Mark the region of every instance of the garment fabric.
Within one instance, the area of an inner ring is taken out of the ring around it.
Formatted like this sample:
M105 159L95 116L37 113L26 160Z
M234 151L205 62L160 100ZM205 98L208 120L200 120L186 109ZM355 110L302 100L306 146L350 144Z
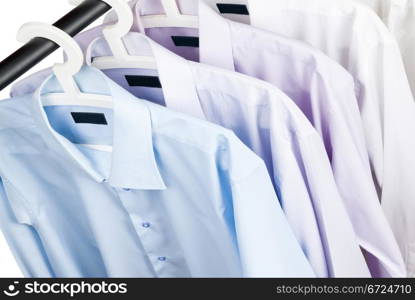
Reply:
M283 1L250 1L250 21L253 26L305 42L322 51L345 67L355 77L356 93L359 104L371 166L374 181L377 186L382 205L403 254L409 276L415 276L414 262L415 219L412 213L415 205L415 187L412 182L415 175L415 159L413 155L415 148L415 139L413 135L415 128L415 106L398 45L395 39L377 15L368 7L353 1L333 1L323 0L307 1L303 0Z
M311 173L315 173L315 166L319 164L319 160L327 161L323 164L324 176L330 179L325 181L323 190L323 184L320 180L321 175L320 174L314 179L310 176L306 174L301 174L302 178L301 180L295 179L297 180L292 179L291 182L303 182L294 186L296 186L297 191L292 191L286 182L289 180L281 180L281 178L297 178L296 172L301 173L302 166L296 167L298 170L283 171L284 168L281 167L289 164L282 162L287 162L299 160L304 160L305 158L276 159L279 156L283 156L288 154L282 155L279 150L277 154L272 153L272 157L270 157L270 153L275 151L277 143L273 143L274 147L272 148L263 145L266 140L261 137L255 131L258 129L247 129L248 124L244 129L239 123L243 123L239 120L233 122L229 116L233 114L226 108L226 115L218 116L214 116L220 110L212 105L212 108L203 107L203 112L206 116L206 111L211 110L211 116L208 115L208 119L225 126L234 130L241 139L252 148L266 160L268 168L273 176L274 184L282 202L284 210L288 217L297 237L301 242L303 249L319 276L368 276L368 270L364 263L362 263L362 259L360 251L356 251L356 241L348 242L346 248L351 246L354 250L350 252L344 251L346 247L340 246L335 246L345 242L344 240L339 243L333 241L340 238L341 234L339 231L336 235L332 230L334 229L329 229L327 233L318 228L320 225L326 227L328 223L322 220L327 218L334 222L335 220L345 220L347 224L340 225L349 228L342 232L348 232L349 236L353 235L350 229L350 223L348 220L348 216L335 218L336 214L342 210L341 214L345 214L344 208L339 209L342 205L337 192L335 192L336 196L331 198L339 199L334 201L335 205L340 205L335 210L330 209L330 204L324 207L324 212L313 211L316 209L309 204L316 205L309 200L305 202L306 196L312 199L314 201L321 196L326 199L324 195L328 195L338 188L331 186L333 182L330 167L326 158L316 160L311 164L312 159L309 160L309 163L305 163L309 167ZM189 107L189 104L173 104L172 101L168 101L169 97L163 97L167 99L161 99L163 95L174 90L173 85L166 80L163 81L163 71L159 74L163 88L162 95L160 91L145 89L137 87L129 87L125 79L125 74L131 74L136 75L137 73L150 75L143 71L139 72L131 70L126 71L120 70L107 70L106 74L135 94L145 95L145 98L161 104L165 104L171 108L182 110L185 108ZM88 47L88 44L100 31L99 27L77 38L78 40L83 47L87 49L89 56L94 57L102 55L108 55L109 51L108 47L101 43L101 51L99 47L95 47L95 54L91 47ZM208 80L204 79L200 76L193 80L197 83L201 82L209 87L209 89L218 90L222 93L229 94L233 87L238 86L238 89L241 89L241 84L228 85L228 89L222 84L218 84L217 81L210 78L210 83L207 85ZM131 54L139 52L140 55L145 47L141 45L137 46L138 42L131 38L126 38L125 42L128 47ZM15 95L20 93L22 94L28 92L32 88L31 84L36 80L32 80L31 82L18 85L14 90ZM298 215L298 207L301 207L301 210L305 211L304 215L308 215L309 223L314 225L305 226L304 218L302 215ZM296 198L301 198L304 203L300 205L301 202L289 201L291 195L306 195ZM170 60L169 64L176 74L178 73L182 74L183 73L177 70L183 70ZM350 261L355 260L359 266L359 272L351 271L351 266ZM325 153L324 148L319 138L318 137L320 150L316 151L316 153ZM218 78L222 78L223 72L218 71L215 77ZM315 181L315 180L321 184L318 188L315 186L315 182L310 183L310 181ZM168 59L157 59L160 72L160 61L165 61ZM239 91L243 92L245 99L250 94L245 91ZM245 115L253 114L256 109L255 107L250 113L244 112ZM246 81L246 85L253 85L251 84L252 79ZM349 253L353 253L354 258L350 260ZM175 88L180 87L182 83L176 83ZM345 258L339 259L343 255L348 256L347 261ZM214 88L212 83L217 84L221 88L215 87ZM198 89L199 98L201 93L199 87ZM301 112L297 111L295 114L301 115ZM311 192L306 190L311 186ZM293 150L287 150L288 153L293 152ZM281 118L276 118L276 122L282 122L277 120ZM199 72L200 73L208 73L207 71ZM247 104L250 101L254 102L253 100L247 100ZM279 126L286 127L287 124ZM306 188L304 185L304 181L306 181ZM251 127L256 121L255 122L251 122ZM147 54L152 51L147 50ZM322 192L317 192L320 188ZM318 140L315 136L312 138ZM283 149L287 148L286 144ZM203 68L207 70L207 66ZM182 88L182 90L186 90L186 88ZM193 102L190 106L194 106ZM316 149L319 147L311 147ZM200 113L197 114L200 118ZM293 145L293 142L288 143ZM296 162L297 166L300 163ZM286 197L281 197L282 194ZM176 80L171 82L178 82ZM222 82L229 82L226 80ZM156 74L149 74L152 75L158 75ZM306 125L311 127L310 124ZM201 103L203 101L199 99ZM331 248L333 250L327 250Z
M277 88L262 81L235 73L187 61L137 33L131 33L123 39L130 55L154 55L158 68L156 73L161 82L162 90L150 89L131 87L125 79L125 75L149 75L148 71L136 69L115 69L103 70L107 75L134 94L145 94L147 99L174 109L200 117L233 130L239 138L264 160L273 179L275 188L290 223L308 258L318 276L369 276L368 269L357 246L355 235L348 216L337 190L326 154L321 139L301 112L291 100ZM102 38L96 38L87 49L86 62L93 62L95 58L111 55L108 45ZM190 90L197 90L192 101L179 95L183 93L188 94ZM339 239L340 226L343 233L347 233L349 242L345 243L344 236ZM341 258L344 255L348 256L347 266ZM331 222L336 222L336 227L327 225ZM350 251L346 254L344 247L348 247ZM345 221L339 224L340 219Z
M312 277L313 273L284 216L263 161L237 139L232 132L216 125L184 115L136 98L110 80L98 70L86 66L75 78L82 92L111 96L113 100L113 109L78 106L42 106L45 94L61 92L61 88L54 76L49 77L34 94L2 101L0 105L0 139L2 145L0 159L1 188L2 228L27 276L42 277L290 277ZM72 115L81 112L105 115L106 124L76 123ZM113 151L109 152L88 148L85 144L113 146Z
M353 0L359 3L366 5L373 9L383 21L396 39L399 45L406 70L411 86L413 95L415 95L415 47L413 42L415 38L415 2L412 0Z
M353 78L344 68L321 52L304 43L226 19L218 13L204 1L199 1L199 5L195 5L195 1L183 0L179 4L182 14L199 14L199 29L173 28L154 28L144 30L147 36L166 46L170 50L189 59L243 73L272 83L293 99L320 134L324 141L325 147L330 159L337 186L346 205L361 247L364 249L373 277L406 277L405 266L399 248L383 212L372 180L367 152ZM142 0L133 8L135 15L135 29L143 31L140 17L153 14L163 14L161 2ZM176 46L172 41L173 36L199 36L199 48ZM81 37L81 43L91 39Z

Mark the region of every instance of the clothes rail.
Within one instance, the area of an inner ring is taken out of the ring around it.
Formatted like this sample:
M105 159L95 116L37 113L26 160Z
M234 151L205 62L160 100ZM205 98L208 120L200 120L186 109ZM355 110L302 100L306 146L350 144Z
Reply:
M59 46L53 42L43 38L34 38L5 59L0 64L0 91L2 90L45 58L59 48ZM98 0L86 0L56 22L53 25L72 36L76 35L101 16L111 9L109 5L102 1Z

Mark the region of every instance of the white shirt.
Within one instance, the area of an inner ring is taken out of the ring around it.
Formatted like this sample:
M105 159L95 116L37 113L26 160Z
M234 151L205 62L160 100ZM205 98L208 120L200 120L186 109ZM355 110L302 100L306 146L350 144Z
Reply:
M399 44L406 70L412 89L413 96L415 93L415 15L415 0L354 0L355 1L367 5L373 9L382 19Z
M374 180L378 187L378 192L381 197L383 207L398 241L410 275L415 276L415 202L415 136L415 107L398 46L395 39L375 13L367 7L351 1L313 0L268 1L262 0L250 0L250 16L252 25L264 29L306 42L319 49L341 64L354 76L357 88L356 93L358 98Z

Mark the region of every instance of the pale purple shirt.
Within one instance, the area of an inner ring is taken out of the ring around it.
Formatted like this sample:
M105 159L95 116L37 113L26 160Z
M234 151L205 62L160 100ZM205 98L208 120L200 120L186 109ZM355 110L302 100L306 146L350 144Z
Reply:
M364 251L368 264L373 275L377 277L406 277L405 265L398 245L381 207L372 179L362 123L360 116L353 78L343 67L318 50L303 43L243 24L227 20L201 1L199 11L200 61L242 73L265 80L275 85L293 99L321 135L331 162L333 172L338 188L347 208L361 247Z

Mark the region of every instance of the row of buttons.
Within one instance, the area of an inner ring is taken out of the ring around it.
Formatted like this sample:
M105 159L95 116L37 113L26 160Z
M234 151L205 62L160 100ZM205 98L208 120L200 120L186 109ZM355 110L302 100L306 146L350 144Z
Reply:
M145 223L142 223L142 227L146 228L146 229L151 227L151 223L147 222L143 222ZM160 257L158 257L158 261L163 262L164 262L168 259L166 257L162 256Z
M151 227L151 223L147 222L143 222L142 225L143 228L147 228L146 229ZM167 257L161 256L159 258L158 256L158 261L163 262L167 261ZM123 188L123 190L128 192L132 190L128 188Z

